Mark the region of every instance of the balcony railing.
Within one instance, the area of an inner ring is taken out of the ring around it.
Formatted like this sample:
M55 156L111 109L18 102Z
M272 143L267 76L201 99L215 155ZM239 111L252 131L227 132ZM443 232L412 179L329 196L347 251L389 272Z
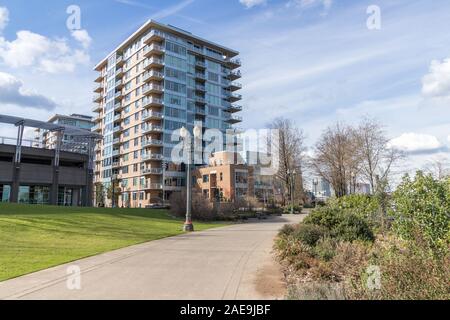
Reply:
M147 125L144 129L143 131L144 133L157 132L162 132L163 128L160 126L151 125Z
M113 150L112 153L113 156L118 156L120 154L120 150L116 149L118 150Z
M142 87L142 93L145 95L153 92L157 92L159 93L163 91L165 91L164 90L163 86L156 84L147 84Z
M114 126L113 132L115 133L123 131L123 128L120 126L116 126L115 128Z
M93 102L101 102L101 101L103 97L101 94L95 94L93 97Z
M101 127L100 124L98 124L92 127L92 131L96 132L101 131Z
M151 105L161 105L163 104L163 100L159 98L151 97L150 97L143 100L143 106L144 108Z
M233 80L234 80L238 79L242 77L241 71L239 70L237 71L231 71L228 75L228 79Z
M120 102L119 102L115 104L114 109L115 111L119 110L123 108L123 104Z
M158 30L152 30L148 35L143 38L144 43L147 43L153 40L160 40L165 38L165 34L162 32Z
M147 183L149 184L145 184L144 189L149 190L162 190L163 188L163 184L159 183Z
M151 57L153 58L146 59L144 62L144 66L145 70L147 68L155 65L164 66L164 60L163 60L159 58Z
M142 155L142 160L163 160L164 158L162 154L154 153L147 153Z
M206 78L205 74L200 73L196 73L195 77L198 79L205 80L206 80Z
M199 103L205 104L206 102L205 98L203 97L195 96L195 101Z
M195 64L198 68L199 67L205 68L206 66L205 62L201 61L196 61Z
M153 52L165 52L165 48L162 46L153 43L153 44L145 46L143 50L144 54L145 55L146 55Z
M147 140L143 141L142 145L143 147L154 146L162 146L163 144L164 143L160 140L152 139Z
M236 68L241 66L241 60L239 59L228 59L227 62L232 67Z
M142 171L143 174L149 174L162 175L163 173L163 169L161 168L144 168Z
M145 82L152 79L162 79L164 78L164 74L160 72L153 70L148 72L147 72L143 74L143 81Z
M163 114L159 112L151 111L147 111L149 112L144 112L142 118L143 116L143 120L154 119L161 119L163 118Z

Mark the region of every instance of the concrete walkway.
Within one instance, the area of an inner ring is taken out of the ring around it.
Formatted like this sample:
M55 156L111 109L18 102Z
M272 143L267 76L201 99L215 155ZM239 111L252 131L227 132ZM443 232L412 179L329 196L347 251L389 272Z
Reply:
M202 300L215 299L282 299L284 294L281 272L272 255L273 240L279 230L284 224L299 222L304 216L284 216L266 220L256 221L158 240L114 251L45 270L0 283L0 299L176 299ZM68 283L75 283L68 278L68 267L78 266L81 271L81 290L68 290Z

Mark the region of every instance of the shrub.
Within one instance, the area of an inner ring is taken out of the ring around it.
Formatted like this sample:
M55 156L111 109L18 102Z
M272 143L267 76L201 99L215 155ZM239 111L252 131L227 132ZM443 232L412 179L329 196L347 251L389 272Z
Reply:
M192 218L198 220L203 220L205 221L218 219L219 217L216 211L214 210L213 205L209 200L198 193L194 193L192 196ZM186 211L186 192L178 192L172 194L170 198L170 210L173 215L177 217L185 217Z
M279 232L279 236L289 236L293 234L295 230L295 227L296 226L287 224L283 226Z
M325 237L319 240L314 248L314 253L316 257L324 261L329 261L335 256L336 252L336 246L337 242L331 238L329 237Z
M410 180L409 176L405 176L402 182L393 195L393 208L390 212L394 218L394 222L393 227L397 234L404 239L413 240L418 232L423 234L430 247L437 249L447 248L450 243L450 218L449 214L450 210L450 180L446 181L437 181L430 175L425 175L421 172L418 172L414 180Z
M293 234L293 237L301 242L310 246L314 246L320 239L324 237L326 233L326 229L320 226L300 223L298 226L295 230Z
M367 222L363 219L353 214L344 214L340 216L339 222L331 231L333 236L341 240L351 242L358 240L367 241L374 241L375 237Z
M339 223L341 211L337 208L325 207L321 207L316 209L307 217L302 221L306 224L316 225L324 227L330 230L332 229Z

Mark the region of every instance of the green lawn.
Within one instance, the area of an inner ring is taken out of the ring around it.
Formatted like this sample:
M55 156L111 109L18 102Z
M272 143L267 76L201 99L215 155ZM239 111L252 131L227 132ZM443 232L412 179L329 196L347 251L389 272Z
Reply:
M0 203L0 281L8 279L85 257L140 243L183 233L181 220L172 218L165 211L144 209L73 208L68 207L33 206ZM223 223L195 223L196 231L225 225Z

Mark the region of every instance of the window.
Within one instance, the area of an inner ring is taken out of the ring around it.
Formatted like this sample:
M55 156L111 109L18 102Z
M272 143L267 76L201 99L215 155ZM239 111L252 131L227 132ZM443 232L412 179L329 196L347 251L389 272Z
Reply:
M187 52L186 48L174 43L167 41L166 42L166 50L170 51L183 56L186 56Z
M223 181L223 174L221 171L220 176L220 181Z
M165 80L165 89L181 93L186 94L186 85L167 80Z
M235 182L238 184L247 184L248 182L248 172L236 172L235 175Z
M185 72L174 69L168 67L166 68L165 69L165 75L168 77L170 77L178 79L184 82L185 80L186 82L186 74Z
M186 66L187 66L186 60L173 56L166 54L165 61L168 66L171 66L177 68L177 69L186 70Z
M209 175L203 175L202 179L203 181L203 183L208 183L209 181Z

